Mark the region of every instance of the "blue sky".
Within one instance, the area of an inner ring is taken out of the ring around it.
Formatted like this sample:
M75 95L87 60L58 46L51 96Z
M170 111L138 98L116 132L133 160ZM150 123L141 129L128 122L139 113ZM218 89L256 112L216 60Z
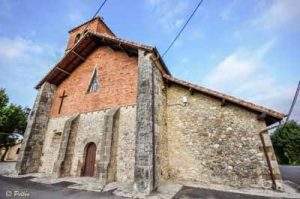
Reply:
M213 89L286 113L289 107L300 76L300 0L223 0L204 0L202 5L179 39L164 59L174 76ZM36 92L33 88L43 76L63 55L68 35L68 30L90 18L94 13L101 1L83 0L54 1L26 0L0 0L0 86L6 89L12 102L31 107L35 98ZM109 0L101 11L101 15L116 35L122 38L137 41L156 46L161 53L165 50L195 6L199 0L128 0L124 1L116 0ZM299 99L292 117L300 122L300 104Z

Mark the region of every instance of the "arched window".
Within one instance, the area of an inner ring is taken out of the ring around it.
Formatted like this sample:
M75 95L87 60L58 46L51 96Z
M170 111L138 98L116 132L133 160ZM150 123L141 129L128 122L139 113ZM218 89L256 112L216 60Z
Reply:
M74 41L75 45L79 40L81 36L81 35L82 34L78 33L75 38L75 43Z

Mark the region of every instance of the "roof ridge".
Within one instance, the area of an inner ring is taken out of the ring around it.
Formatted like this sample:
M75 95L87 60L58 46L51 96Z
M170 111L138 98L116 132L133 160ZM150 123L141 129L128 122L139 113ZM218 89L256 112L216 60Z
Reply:
M123 39L116 36L112 36L104 33L94 32L96 31L90 31L88 32L97 36L105 37L109 39L115 40L119 40L121 42L131 44L136 46L139 47L145 48L149 50L152 50L156 47L149 45L139 42L136 42L131 40Z
M278 119L282 119L285 115L285 114L279 112L263 106L259 105L256 104L252 102L246 101L242 99L226 94L198 85L191 83L187 81L176 78L166 74L165 74L162 76L166 79L179 84L186 86L204 93L209 94L216 97L223 98L228 101L251 109L255 109L257 111L261 112L265 112L270 115Z

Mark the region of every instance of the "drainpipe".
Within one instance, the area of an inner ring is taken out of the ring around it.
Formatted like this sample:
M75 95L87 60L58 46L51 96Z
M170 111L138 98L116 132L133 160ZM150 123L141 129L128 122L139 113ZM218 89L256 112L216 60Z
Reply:
M264 154L266 158L268 167L270 174L272 182L272 188L275 189L276 189L276 185L275 176L273 172L272 165L271 167L271 162L270 158L267 153L267 150L265 142L263 135L263 134L269 132L267 131L277 127L278 126L280 125L277 125L269 128L267 128L259 132L259 134L263 147Z

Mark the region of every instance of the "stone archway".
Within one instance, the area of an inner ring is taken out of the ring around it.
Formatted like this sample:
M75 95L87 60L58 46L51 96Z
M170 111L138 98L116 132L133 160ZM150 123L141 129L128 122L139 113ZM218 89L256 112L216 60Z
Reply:
M87 144L85 148L85 152L84 163L82 172L82 176L89 176L93 177L95 172L95 165L96 151L96 147L95 143L91 142Z

